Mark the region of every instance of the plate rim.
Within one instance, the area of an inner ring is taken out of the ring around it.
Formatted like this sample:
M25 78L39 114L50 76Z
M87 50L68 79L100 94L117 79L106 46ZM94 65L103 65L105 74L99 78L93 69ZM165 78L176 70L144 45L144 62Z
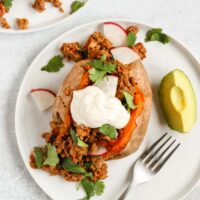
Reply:
M93 1L91 0L86 0L88 1L84 3L86 4L82 7L76 12L71 15L68 16L61 20L58 20L58 21L51 24L47 25L37 28L21 30L15 29L17 30L9 29L0 29L0 33L7 34L24 34L28 33L39 32L45 30L50 29L54 27L58 26L65 23L65 22L67 23L71 19L76 16L80 13L80 11L84 10L88 5L89 4Z
M18 131L18 124L17 126L18 118L17 118L19 111L20 97L23 90L22 86L24 85L25 80L32 68L32 67L37 60L44 51L49 48L50 45L55 42L61 38L66 34L70 34L70 33L82 28L86 27L84 26L89 26L102 23L106 21L115 21L120 22L137 24L143 26L145 26L149 28L153 28L152 24L144 22L144 23L139 21L135 21L131 19L123 18L103 18L103 19L91 21L86 23L84 23L71 29L64 32L57 37L45 46L37 55L33 60L27 69L24 75L18 90L18 94L16 99L15 110L15 115L14 113L15 121L14 119L15 124L14 126L15 130L15 134L19 151L26 168L33 179L37 184L44 192L46 195L53 199L52 196L49 195L46 190L33 175L23 155L22 150L20 145L21 141L19 134L20 134L20 131ZM190 55L197 64L198 65L197 69L200 74L200 60L194 52L186 45L181 41L180 40L175 38L174 34L170 34L166 31L164 32L176 43L185 51L190 54ZM189 187L188 191L180 197L180 200L182 200L186 198L194 189L200 182L200 174L198 178L194 183L194 184Z

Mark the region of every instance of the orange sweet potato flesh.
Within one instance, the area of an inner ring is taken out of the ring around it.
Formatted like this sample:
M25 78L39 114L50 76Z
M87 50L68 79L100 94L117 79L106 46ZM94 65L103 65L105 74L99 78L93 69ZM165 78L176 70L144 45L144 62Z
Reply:
M128 123L124 128L120 130L119 135L116 141L106 154L102 155L107 159L111 158L115 155L116 155L124 149L129 141L131 137L133 132L136 127L137 126L136 121L138 117L141 113L143 109L145 99L143 93L139 91L137 91L137 92L134 96L134 104L139 106L137 108L131 111L130 119Z

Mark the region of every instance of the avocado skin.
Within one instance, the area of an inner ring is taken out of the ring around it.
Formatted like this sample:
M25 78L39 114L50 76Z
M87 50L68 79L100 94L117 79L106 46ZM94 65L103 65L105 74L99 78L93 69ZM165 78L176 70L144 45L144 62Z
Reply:
M160 101L161 107L168 125L171 129L177 131L181 133L188 133L196 122L197 114L196 97L191 83L189 79L186 74L182 71L178 69L176 69L166 74L168 75L164 76L161 82L158 94ZM189 103L190 101L191 106L187 105L188 102L186 100L186 109L182 111L184 112L179 112L173 108L170 109L170 110L174 112L169 113L169 108L171 106L173 107L171 102L170 101L168 102L170 94L172 88L168 91L164 90L167 89L166 84L168 84L173 87L175 86L181 87L184 94L185 95L190 95L186 97L189 98ZM183 84L176 80L180 79L179 78L184 79ZM184 92L186 87L186 91L190 91L188 93ZM190 126L185 126L188 122ZM176 82L179 82L177 86Z

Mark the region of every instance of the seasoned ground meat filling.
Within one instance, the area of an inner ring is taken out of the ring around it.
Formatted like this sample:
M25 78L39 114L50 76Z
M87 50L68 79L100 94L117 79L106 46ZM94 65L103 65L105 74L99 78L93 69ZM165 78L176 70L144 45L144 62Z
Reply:
M45 9L45 0L35 0L34 4L31 6L39 12L43 12Z
M61 48L62 49L60 49L64 57L69 61L75 61L75 62L79 61L83 59L82 56L81 51L81 47L79 43L77 42L73 42L75 43L64 43Z
M28 19L24 18L20 18L22 19L18 18L17 20L17 24L19 28L20 29L24 30L28 28L29 24L29 23Z
M136 35L139 31L139 28L136 26L131 26L127 28L127 32L129 33L130 32L134 32Z
M89 38L84 48L87 50L88 54L88 58L91 59L95 58L99 58L103 55L106 55L108 59L109 58L111 57L110 50L112 48L112 44L103 34L99 32L94 32Z
M6 18L0 18L0 24L2 28L9 29L10 27L10 26L7 21Z
M142 59L146 58L146 52L147 52L145 47L144 47L143 43L139 43L135 44L132 48L136 53L137 51L137 53L140 57Z

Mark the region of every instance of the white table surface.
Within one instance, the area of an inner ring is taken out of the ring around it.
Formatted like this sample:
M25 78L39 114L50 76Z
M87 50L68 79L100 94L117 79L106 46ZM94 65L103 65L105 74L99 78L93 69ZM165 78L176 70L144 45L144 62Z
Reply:
M52 29L36 33L14 35L4 34L0 34L0 120L0 200L48 200L49 198L36 184L29 174L21 158L16 141L14 123L14 113L17 94L23 77L30 64L37 54L51 41L62 33L81 24L94 20L112 17L119 18L125 18L153 25L155 27L161 27L168 32L172 34L181 41L185 43L192 52L200 59L200 0L92 0L92 2L68 23L59 26ZM189 195L185 200L200 200L200 183Z

